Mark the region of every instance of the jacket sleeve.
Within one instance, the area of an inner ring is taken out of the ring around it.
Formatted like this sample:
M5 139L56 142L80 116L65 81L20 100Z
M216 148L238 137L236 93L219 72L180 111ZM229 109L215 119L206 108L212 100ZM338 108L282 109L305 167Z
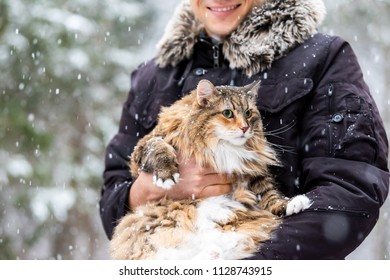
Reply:
M106 147L105 158L105 166L103 176L104 182L101 191L101 196L99 204L100 208L100 214L104 229L109 239L111 239L114 228L122 217L129 211L128 198L129 200L129 193L133 180L130 173L129 166L129 158L139 138L143 136L145 132L139 120L132 110L136 101L136 92L139 87L137 76L139 68L132 73L131 81L132 86L129 92L127 100L123 104L121 117L117 134L111 140Z
M130 155L138 139L135 134L137 130L132 128L121 125L117 133L108 144L106 148L105 161L105 167L103 175L104 180L104 184L101 191L101 196L99 204L100 208L100 214L105 232L110 239L112 235L114 227L118 222L129 210L128 201L130 187L132 183L132 180L128 164ZM131 99L131 92L129 98L123 106L121 121L121 124L127 123L137 125L137 123L128 112L129 99Z
M320 78L315 81L315 87L304 111L299 129L301 158L300 164L301 172L301 181L306 193L313 202L312 206L301 213L284 218L279 228L275 230L271 239L262 245L254 259L343 259L363 242L378 220L379 210L387 196L389 187L388 156L388 143L384 127L376 106L363 79L362 73L354 53L350 46L339 37L330 44L329 53L322 67Z

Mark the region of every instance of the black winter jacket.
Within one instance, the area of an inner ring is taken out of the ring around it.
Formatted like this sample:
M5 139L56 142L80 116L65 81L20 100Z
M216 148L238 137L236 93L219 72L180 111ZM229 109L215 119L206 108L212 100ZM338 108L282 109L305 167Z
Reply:
M307 37L290 44L284 51L275 52L268 61L262 52L258 57L262 59L258 67L246 67L239 61L232 70L232 55L226 52L226 44L217 45L199 33L193 43L192 53L181 56L179 52L166 47L165 52L173 51L177 54L173 63L164 63L164 44L159 57L144 64L132 73L131 89L123 108L119 130L107 147L100 211L105 230L109 239L117 222L128 210L127 202L132 179L128 170L128 158L137 142L154 127L161 106L168 106L194 88L201 79L208 79L217 85L233 84L239 86L245 85L255 80L261 80L261 87L258 96L258 107L261 112L268 139L277 150L283 166L273 170L278 184L283 193L289 197L304 192L313 200L313 205L302 213L285 218L273 236L253 258L258 259L343 259L359 245L370 232L378 219L379 210L387 196L389 185L388 158L388 142L379 113L366 85L359 65L350 45L340 38L308 33ZM270 10L275 7L264 7Z

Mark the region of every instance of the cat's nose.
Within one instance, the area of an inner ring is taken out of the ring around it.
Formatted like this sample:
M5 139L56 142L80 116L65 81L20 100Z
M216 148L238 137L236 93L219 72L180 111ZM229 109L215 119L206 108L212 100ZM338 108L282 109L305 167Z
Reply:
M244 126L240 128L244 133L250 128L248 126Z

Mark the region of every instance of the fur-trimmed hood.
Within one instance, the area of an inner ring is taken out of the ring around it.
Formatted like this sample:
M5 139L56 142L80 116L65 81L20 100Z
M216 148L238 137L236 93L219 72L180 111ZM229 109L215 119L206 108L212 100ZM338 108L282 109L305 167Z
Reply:
M322 0L266 0L263 4L254 7L245 20L223 42L223 54L230 64L231 68L241 69L249 76L269 68L274 61L287 54L292 48L301 43L317 32L317 28L324 18L325 14L325 7ZM175 15L166 28L165 33L158 45L157 63L162 67L169 65L175 66L183 60L191 57L194 45L198 41L198 36L202 29L201 25L195 18L188 0L184 0L178 8Z

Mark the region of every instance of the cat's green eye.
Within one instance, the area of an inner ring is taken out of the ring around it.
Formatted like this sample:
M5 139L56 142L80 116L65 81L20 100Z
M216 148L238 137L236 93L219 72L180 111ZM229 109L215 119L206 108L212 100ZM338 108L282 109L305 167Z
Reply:
M233 118L234 116L233 111L231 110L227 110L229 109L225 110L222 112L223 116L229 119Z
M252 115L252 111L251 110L247 110L245 113L245 116L246 118L250 118Z

